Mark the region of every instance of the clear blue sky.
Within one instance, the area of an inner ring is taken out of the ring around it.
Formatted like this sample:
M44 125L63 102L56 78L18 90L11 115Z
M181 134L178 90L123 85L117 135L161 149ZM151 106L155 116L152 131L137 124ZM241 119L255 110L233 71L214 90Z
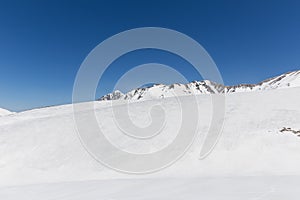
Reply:
M172 1L163 0L115 1L111 0L103 1L57 1L53 0L45 1L22 1L8 0L0 2L0 107L17 111L43 106L69 103L71 102L73 82L82 61L93 48L102 41L118 32L138 27L153 26L169 28L185 33L196 40L205 47L217 64L226 84L255 83L276 75L293 70L300 69L300 1L280 0L242 0ZM126 65L154 61L165 63L181 63L181 61L175 62L175 58L166 59L169 55L153 51L139 56L138 52L125 60ZM105 90L98 91L98 96L110 91L108 86Z

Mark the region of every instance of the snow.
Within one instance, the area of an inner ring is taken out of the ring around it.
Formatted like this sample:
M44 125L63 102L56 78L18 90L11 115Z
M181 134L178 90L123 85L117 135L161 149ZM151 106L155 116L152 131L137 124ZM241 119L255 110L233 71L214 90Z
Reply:
M227 93L238 92L243 92L260 91L276 89L281 89L295 87L300 87L300 71L292 71L294 72L289 72L281 75L261 82L255 85L251 85L247 84L229 87L227 89Z
M57 183L22 186L6 187L0 188L0 199L11 200L65 200L118 200L122 199L127 200L164 200L168 199L177 200L200 200L198 199L210 200L283 200L281 199L295 200L299 199L300 192L298 188L299 184L299 177L279 176L281 177L231 177L205 178L176 179L178 178L152 179L138 179L106 180L75 182L63 182Z
M0 109L0 117L3 116L8 115L13 113L5 109L1 108Z
M134 101L138 100L142 100L161 99L169 97L174 97L175 95L180 96L184 96L194 94L207 94L220 93L220 90L225 89L220 85L206 80L204 81L195 81L191 83L186 84L182 84L178 83L169 85L160 84L156 84L153 86L144 88L140 88L130 91L125 94L117 90L104 96L99 99L100 101L111 100L130 100Z
M173 199L278 199L295 199L299 193L296 187L300 181L300 139L296 134L279 132L284 127L289 127L296 130L300 130L300 95L300 87L277 90L269 90L261 92L239 93L228 94L226 101L226 113L222 136L212 154L203 160L199 160L199 155L205 134L209 126L212 113L210 95L198 95L197 100L199 104L199 136L185 156L172 166L158 173L141 176L121 174L105 167L94 160L83 148L77 135L73 118L72 105L66 105L32 110L2 117L0 123L0 199L7 199L93 199L165 199L169 197ZM137 123L145 126L151 122L147 112L153 105L163 102L166 113L166 126L159 137L137 143L133 140L124 136L120 130L114 125L113 114L109 101L103 101L89 102L95 104L95 112L98 120L105 130L106 136L119 147L130 152L149 152L162 148L176 136L176 130L180 121L180 111L178 107L176 98L166 98L162 100L141 101L129 104L130 117ZM184 104L189 104L191 96L184 96L180 99ZM126 106L121 101L119 106Z
M199 159L201 147L210 124L212 115L211 94L205 94L197 95L197 101L200 106L198 136L192 146L180 160L171 166L157 173L144 175L130 175L120 173L103 166L92 158L83 147L76 132L72 105L66 105L37 109L0 117L0 199L11 200L18 200L53 199L66 200L101 199L105 200L122 199L159 199L203 199L207 200L262 199L278 200L285 199L299 199L300 192L297 187L300 182L300 137L290 131L280 132L284 127L289 130L300 130L300 101L299 72L287 73L279 79L270 79L254 87L257 92L240 92L226 93L226 114L221 137L215 148L210 155L203 160ZM149 125L152 119L149 114L150 107L158 104L163 106L166 114L165 125L161 134L148 140L137 141L124 135L115 124L113 111L111 107L112 101L99 101L84 103L82 105L94 104L96 117L106 136L116 146L129 152L147 153L159 150L165 147L175 138L181 122L181 112L178 100L190 107L191 95L183 95L178 98L166 95L163 99L154 98L166 87L162 85L156 85L144 95L151 95L152 100L131 102L128 107L131 120L143 127ZM174 88L179 92L185 93L185 85L175 84ZM126 101L115 101L121 108L126 106ZM89 111L87 106L82 111L82 115ZM154 113L155 118L162 118ZM260 90L255 87L264 88Z
M212 94L225 93L248 92L260 91L276 89L281 89L293 87L300 87L300 71L294 71L287 73L281 75L261 82L257 84L243 84L232 86L226 86L212 82L208 80L200 81L194 81L190 83L186 84L175 84L169 85L157 84L153 86L144 88L139 88L131 91L125 94L117 90L102 97L99 100L103 101L108 100L130 100L134 101L139 100L143 100L160 99L168 97L174 97L174 94L182 96L194 94Z

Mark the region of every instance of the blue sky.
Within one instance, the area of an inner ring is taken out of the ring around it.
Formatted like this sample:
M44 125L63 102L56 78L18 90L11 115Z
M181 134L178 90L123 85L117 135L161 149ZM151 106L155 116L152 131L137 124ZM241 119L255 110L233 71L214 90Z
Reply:
M0 107L16 111L24 110L43 106L71 103L73 83L80 65L89 52L102 41L115 34L128 29L150 26L170 28L184 33L198 41L209 53L216 63L223 77L225 84L229 85L243 83L255 83L276 75L293 70L300 69L300 1L279 0L228 0L220 1L214 0L200 1L158 1L154 0L148 1L59 1L17 1L0 1ZM160 52L152 51L130 55L119 64L128 66L152 61L170 64L185 64L177 58ZM109 80L114 81L114 71L107 79L107 85L96 93L100 96L110 91Z

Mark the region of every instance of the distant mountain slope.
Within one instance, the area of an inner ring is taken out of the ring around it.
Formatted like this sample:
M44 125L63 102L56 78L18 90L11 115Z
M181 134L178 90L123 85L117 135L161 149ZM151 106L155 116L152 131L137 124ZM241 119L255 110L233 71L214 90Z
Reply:
M175 93L178 96L182 96L192 94L205 94L226 93L245 92L267 90L275 89L279 88L298 87L300 86L300 71L296 71L292 72L289 72L273 78L264 81L257 84L243 84L232 86L226 86L212 82L207 80L201 81L194 81L190 83L186 84L174 84L170 85L156 84L150 87L139 88L131 91L125 94L118 90L103 96L99 99L100 101L113 100L142 100L157 99L174 96Z
M0 109L0 116L3 116L13 113L5 109L1 108Z
M299 71L295 71L286 73L279 76L268 79L257 84L243 84L235 86L228 86L226 87L226 91L227 93L238 92L257 91L264 90L278 89L282 88L295 87L300 87L300 69Z

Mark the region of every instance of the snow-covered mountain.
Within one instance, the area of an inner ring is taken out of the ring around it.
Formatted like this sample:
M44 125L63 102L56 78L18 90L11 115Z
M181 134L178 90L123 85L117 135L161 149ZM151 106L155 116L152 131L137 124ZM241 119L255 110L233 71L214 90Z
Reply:
M280 88L296 87L300 87L300 71L295 71L287 73L281 75L261 82L257 84L243 84L232 86L226 86L212 82L207 80L201 81L194 81L190 83L186 84L174 84L170 85L156 84L150 87L140 88L131 91L125 94L117 90L104 96L99 99L100 101L111 100L140 100L159 99L167 97L171 97L175 95L182 96L192 94L205 94L226 93L243 92L258 91L275 89Z
M266 90L279 89L293 87L300 87L300 69L299 71L295 71L286 73L279 76L268 79L257 84L243 84L235 86L227 86L225 92L227 93L240 92L259 91Z
M5 109L1 108L0 109L0 116L3 116L11 114L12 112L9 111Z
M300 88L289 88L285 90L271 90L260 92L230 93L226 100L226 117L221 138L213 152L205 160L198 160L204 136L208 129L212 115L211 99L209 95L196 95L199 106L199 137L183 158L173 166L155 175L163 177L165 173L170 176L198 177L215 176L238 176L263 174L272 175L300 175L300 138L292 132L288 131L281 132L285 126L289 130L300 130L299 122L300 116ZM31 110L0 118L0 187L3 185L82 180L117 178L123 178L122 174L108 169L95 161L83 147L77 135L73 112L72 105L57 106ZM163 131L159 135L148 140L142 140L138 141L125 135L115 123L115 114L109 102L103 101L90 102L95 108L95 115L105 134L116 146L129 152L145 153L154 151L163 147L176 136L181 123L181 109L176 98L168 98L163 101L166 115L166 121ZM150 100L130 104L130 120L142 127L147 126L151 121L148 111L161 100ZM191 96L183 96L181 100L182 105L190 106ZM83 110L79 113L85 116L88 110ZM160 115L153 114L155 118L160 118ZM127 105L120 104L119 108Z
M300 138L298 134L300 130L299 122L300 118L300 87L293 87L299 85L299 73L292 72L253 86L246 85L228 88L226 102L226 113L221 137L211 154L203 160L199 160L200 151L211 122L213 112L210 95L204 93L222 92L223 87L212 83L208 81L191 83L188 90L184 84L176 84L169 86L157 85L147 89L140 89L141 98L155 97L163 91L165 96L170 95L173 87L187 95L190 88L201 91L203 95L197 95L196 99L199 105L198 128L197 137L192 145L186 152L184 156L171 166L155 174L141 175L128 175L119 173L100 164L85 150L78 136L72 105L65 105L31 110L12 115L0 117L0 199L11 200L62 200L73 199L80 200L91 199L139 199L143 200L156 199L198 199L202 197L206 199L280 199L299 200L300 193L297 187L300 183ZM128 114L133 123L141 127L146 127L155 119L161 119L160 113L153 112L150 117L149 110L159 103L163 104L166 120L161 133L152 138L139 140L127 136L121 128L116 124L115 113L111 106L111 102L101 101L82 103L82 109L79 113L84 119L90 111L90 103L94 109L93 112L106 138L123 151L141 154L157 151L166 147L176 137L182 122L182 105L189 110L194 109L191 96L180 96L180 106L176 98L167 98L162 101L157 99L130 103L128 107L120 101L118 108L129 110ZM127 162L116 155L110 154L108 149L107 154L122 162ZM133 91L127 96L138 100L139 96ZM121 120L126 121L126 115L119 115ZM116 92L110 99L123 94ZM288 88L284 90L270 90L275 88ZM240 91L255 91L262 90L262 92L239 92ZM191 116L187 116L188 121L194 120ZM93 143L95 138L91 137L89 142Z

